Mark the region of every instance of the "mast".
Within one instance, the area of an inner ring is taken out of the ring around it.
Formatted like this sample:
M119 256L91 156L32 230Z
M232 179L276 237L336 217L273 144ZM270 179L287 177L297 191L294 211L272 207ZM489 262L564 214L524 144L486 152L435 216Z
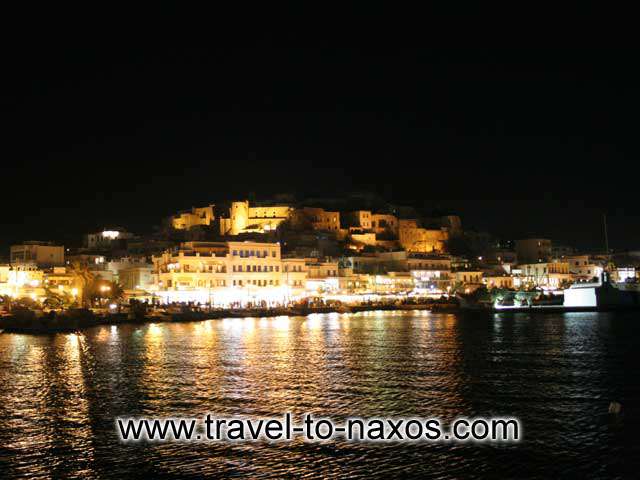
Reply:
M604 236L605 244L605 249L607 257L608 260L609 258L609 252L608 233L607 228L606 213L603 213Z
M607 262L604 270L610 274L615 268L611 261L611 257L609 247L608 234L606 217L606 213L603 213L604 238L605 242L606 256L606 260Z

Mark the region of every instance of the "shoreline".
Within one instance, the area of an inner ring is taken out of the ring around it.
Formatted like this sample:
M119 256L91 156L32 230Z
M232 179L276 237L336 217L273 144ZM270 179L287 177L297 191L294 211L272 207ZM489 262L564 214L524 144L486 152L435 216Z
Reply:
M109 325L191 322L229 318L263 318L279 316L308 316L312 314L341 313L355 313L371 311L399 311L432 310L448 312L458 310L457 306L452 304L408 304L406 305L366 305L331 307L289 307L258 309L245 309L198 311L166 312L156 312L137 316L130 313L117 313L97 314L90 310L85 310L74 312L65 312L58 315L37 317L33 311L22 315L11 315L0 317L0 332L7 333L42 335L61 333L71 333L98 326Z

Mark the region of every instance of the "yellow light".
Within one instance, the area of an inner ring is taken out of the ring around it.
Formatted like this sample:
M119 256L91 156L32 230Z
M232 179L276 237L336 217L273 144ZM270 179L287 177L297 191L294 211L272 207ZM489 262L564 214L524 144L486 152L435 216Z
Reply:
M73 296L77 296L78 294L78 289L76 288L72 288L71 292Z

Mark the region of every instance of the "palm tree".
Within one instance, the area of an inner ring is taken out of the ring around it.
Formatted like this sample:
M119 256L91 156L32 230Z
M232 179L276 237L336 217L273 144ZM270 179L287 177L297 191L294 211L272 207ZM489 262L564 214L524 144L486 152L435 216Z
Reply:
M74 283L78 291L77 297L79 298L81 306L86 306L88 302L88 296L95 279L95 275L89 269L87 265L76 261L71 264L70 268L70 272L74 278Z
M114 281L112 281L109 286L110 288L108 291L108 297L111 301L116 302L120 302L124 297L124 290L121 284Z
M59 291L55 289L50 288L46 288L46 298L44 301L44 306L51 308L66 308L70 307L73 303L73 299L68 292Z

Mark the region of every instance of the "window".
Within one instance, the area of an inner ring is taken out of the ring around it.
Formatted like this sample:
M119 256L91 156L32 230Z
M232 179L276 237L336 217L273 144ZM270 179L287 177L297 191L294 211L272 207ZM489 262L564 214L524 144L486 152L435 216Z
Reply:
M272 252L272 257L276 257L276 252L274 249Z

